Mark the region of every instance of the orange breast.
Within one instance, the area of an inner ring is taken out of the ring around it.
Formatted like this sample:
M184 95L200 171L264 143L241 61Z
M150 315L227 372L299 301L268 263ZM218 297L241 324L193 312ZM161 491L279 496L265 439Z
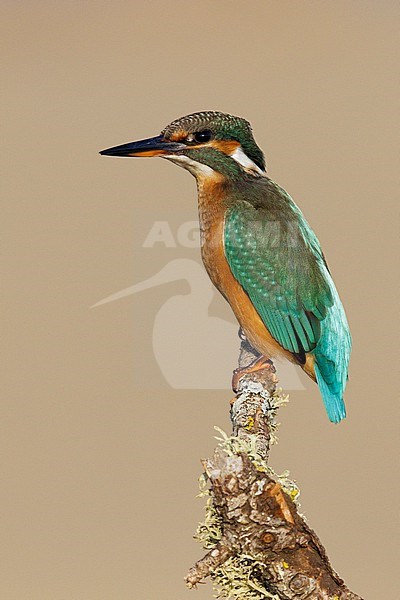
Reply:
M253 347L261 353L272 358L278 356L284 357L292 362L296 362L292 354L283 348L271 335L251 302L249 297L239 283L234 277L225 256L224 247L224 219L226 207L224 200L223 180L215 178L212 182L208 180L198 184L199 198L199 213L201 236L201 249L203 262L212 282L228 301L239 323Z

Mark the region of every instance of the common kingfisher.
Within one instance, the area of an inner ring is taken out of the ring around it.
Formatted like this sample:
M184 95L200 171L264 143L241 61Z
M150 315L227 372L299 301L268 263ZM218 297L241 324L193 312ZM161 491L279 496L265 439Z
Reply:
M351 338L345 313L317 237L290 195L267 176L264 155L254 139L250 123L242 118L215 111L205 111L191 114L173 121L158 136L118 146L99 152L103 155L137 157L162 157L186 169L195 177L197 181L202 260L212 282L229 303L247 339L259 355L253 364L234 375L234 391L243 373L263 368L275 357L283 357L300 366L318 385L330 420L337 423L347 416L343 396L348 376L348 366L351 349Z

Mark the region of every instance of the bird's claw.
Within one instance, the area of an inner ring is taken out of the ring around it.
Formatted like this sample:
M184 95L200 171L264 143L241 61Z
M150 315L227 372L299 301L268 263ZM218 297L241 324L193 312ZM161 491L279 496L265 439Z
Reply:
M271 370L275 374L276 370L272 360L262 355L245 367L241 367L237 368L233 371L232 386L232 390L237 394L240 390L240 380L246 375L262 370ZM277 383L277 379L275 375L276 381Z

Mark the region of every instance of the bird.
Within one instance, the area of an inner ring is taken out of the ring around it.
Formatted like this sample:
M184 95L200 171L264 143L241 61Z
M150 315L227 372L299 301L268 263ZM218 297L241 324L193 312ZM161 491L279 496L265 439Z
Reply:
M195 177L197 185L202 260L211 281L229 303L245 337L258 354L251 365L234 371L233 390L240 390L240 379L247 373L265 368L274 359L286 359L300 367L318 385L327 414L331 422L338 423L347 416L343 396L348 378L348 368L352 343L347 318L318 239L300 209L289 194L268 176L263 152L256 143L250 123L244 118L217 111L201 111L173 120L157 136L112 147L99 152L103 155L119 157L161 157L182 167Z

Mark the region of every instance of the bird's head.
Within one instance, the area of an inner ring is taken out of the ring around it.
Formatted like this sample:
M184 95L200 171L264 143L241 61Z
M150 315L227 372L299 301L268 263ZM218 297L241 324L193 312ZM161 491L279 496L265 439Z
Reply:
M112 156L146 157L153 156L163 157L185 168L198 178L218 173L226 177L240 177L250 173L255 176L265 175L265 160L262 152L254 140L250 123L242 118L215 111L207 111L190 114L173 121L158 136L117 146L100 152L100 154Z

